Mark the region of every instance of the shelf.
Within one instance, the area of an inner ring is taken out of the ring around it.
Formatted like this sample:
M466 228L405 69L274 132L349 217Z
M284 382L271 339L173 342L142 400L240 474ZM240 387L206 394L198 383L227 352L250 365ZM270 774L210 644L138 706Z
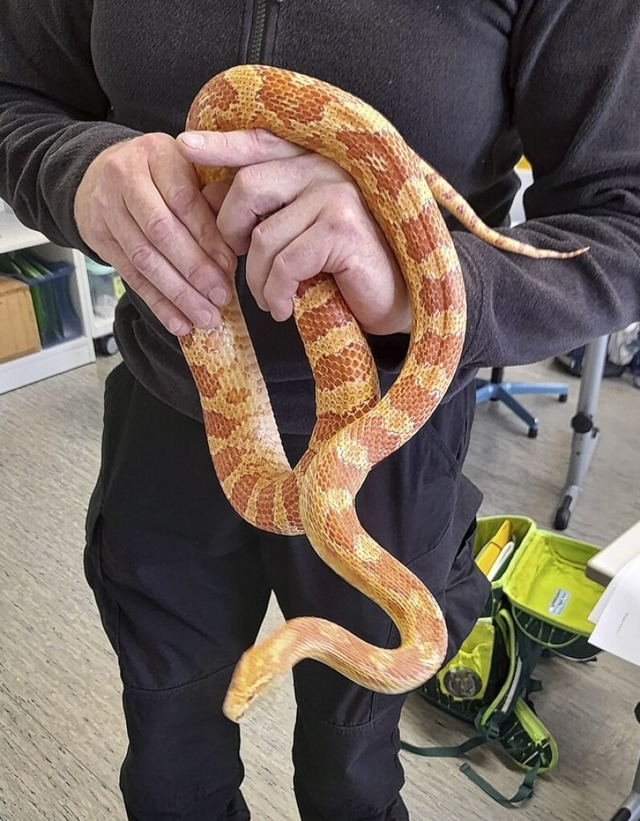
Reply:
M43 235L20 224L12 212L1 211L0 216L0 253L37 247L37 254L45 259L56 261L63 260L72 264L74 269L70 282L70 297L82 323L82 335L77 338L45 348L38 352L0 364L0 394L96 361L93 339L94 321L83 255L79 251L58 246L52 243ZM106 323L100 330L106 331Z
M0 253L4 253L47 244L48 240L43 234L28 228L22 225L11 211L0 211Z
M46 348L36 353L0 364L0 394L25 386L29 384L95 361L92 345L88 345L86 337L80 337L75 339Z
M81 337L42 350L36 353L0 364L0 394L90 363L95 361L94 340L112 336L113 319L96 317L94 313L84 255L76 250L61 247L49 241L47 237L22 225L12 211L0 211L0 254L35 247L39 256L52 261L65 260L73 265L74 272L70 282L70 293L73 304L81 320L83 332Z

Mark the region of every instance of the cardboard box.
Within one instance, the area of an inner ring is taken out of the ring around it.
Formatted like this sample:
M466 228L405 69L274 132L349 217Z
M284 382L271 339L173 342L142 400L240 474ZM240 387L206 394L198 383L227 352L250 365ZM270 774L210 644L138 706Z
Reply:
M29 287L24 283L9 277L0 276L0 363L39 351L41 346L34 310Z

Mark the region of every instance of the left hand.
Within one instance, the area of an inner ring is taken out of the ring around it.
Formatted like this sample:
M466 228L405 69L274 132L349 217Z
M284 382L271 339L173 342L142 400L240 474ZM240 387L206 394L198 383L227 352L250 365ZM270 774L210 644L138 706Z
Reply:
M256 130L228 132L188 132L177 137L177 146L185 158L198 165L238 168L232 184L210 184L202 191L217 215L217 226L222 238L237 255L246 254L247 283L258 305L277 321L284 321L292 315L293 301L299 283L323 271L332 274L345 300L365 332L379 335L410 331L411 311L406 287L392 251L369 211L353 179L333 161L307 151L265 131ZM192 137L200 146L188 145Z

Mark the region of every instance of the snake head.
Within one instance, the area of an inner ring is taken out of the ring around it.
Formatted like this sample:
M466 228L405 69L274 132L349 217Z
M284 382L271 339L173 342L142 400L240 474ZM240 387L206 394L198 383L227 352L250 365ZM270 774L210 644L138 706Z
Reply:
M223 713L229 720L239 723L248 709L274 678L276 672L265 658L254 652L253 648L243 655L235 670L223 704Z
M299 617L288 621L276 628L266 639L247 650L242 656L234 671L223 705L223 714L232 721L239 722L248 708L266 688L286 674L303 658L314 657L309 651L308 640L310 634L317 640L318 630L315 626L321 620Z

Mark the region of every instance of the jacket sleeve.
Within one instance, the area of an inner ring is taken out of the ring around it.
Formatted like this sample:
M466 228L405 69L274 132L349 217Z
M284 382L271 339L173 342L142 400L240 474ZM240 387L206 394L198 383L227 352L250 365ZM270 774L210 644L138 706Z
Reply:
M478 367L525 364L559 354L640 319L640 8L638 0L618 0L615 10L597 0L523 0L513 36L509 82L513 122L533 170L534 184L525 193L526 223L504 232L539 247L569 250L589 245L589 252L570 260L536 260L496 250L468 233L453 232L466 281L469 317L461 377Z
M0 170L0 196L10 203L24 223L41 231L53 241L87 250L78 234L73 215L73 206L76 189L87 167L97 154L110 145L139 133L108 121L110 106L94 70L90 49L92 3L88 0L2 0L2 12L0 16Z

